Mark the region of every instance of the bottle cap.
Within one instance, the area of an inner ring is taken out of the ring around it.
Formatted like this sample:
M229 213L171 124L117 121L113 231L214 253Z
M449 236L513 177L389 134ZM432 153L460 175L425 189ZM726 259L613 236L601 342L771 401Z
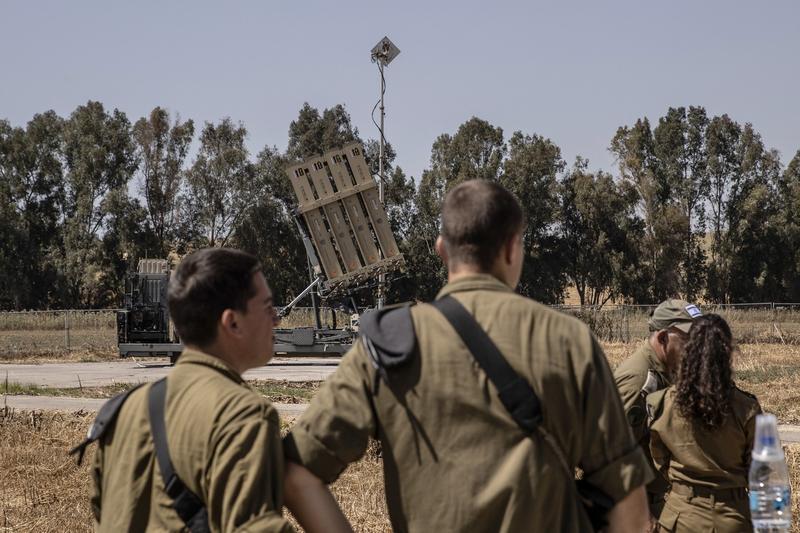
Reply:
M756 416L756 425L755 440L752 453L753 458L762 461L768 460L783 459L784 455L780 442L777 427L777 419L774 414L767 413Z

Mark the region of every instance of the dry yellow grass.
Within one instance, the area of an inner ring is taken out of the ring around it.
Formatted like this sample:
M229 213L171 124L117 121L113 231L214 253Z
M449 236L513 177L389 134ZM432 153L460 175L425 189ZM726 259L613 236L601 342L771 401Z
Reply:
M800 345L766 344L744 344L739 346L739 352L734 356L735 377L737 385L741 388L756 395L764 411L775 413L781 423L800 424ZM639 343L604 343L603 346L611 367L614 368L637 349Z
M74 457L67 456L67 451L84 437L94 414L68 414L41 412L22 412L0 408L0 471L2 478L0 485L0 532L88 532L92 530L92 519L89 505L90 485L89 467L94 447L88 451L82 466L76 466ZM376 452L376 447L372 446L362 461L351 466L331 488L357 531L372 532L390 531L384 499L381 461Z
M93 449L89 451L81 468L76 465L74 459L66 455L67 450L82 439L93 415L19 412L0 409L0 470L3 480L0 484L0 532L74 532L91 531L92 519L88 501L90 490L89 466ZM372 445L363 460L350 467L332 487L334 493L346 515L357 531L370 532L391 531L384 501L382 468L376 445ZM800 494L800 445L791 445L785 448L792 479L793 494ZM795 497L793 503L794 517L793 532L800 533L800 498Z

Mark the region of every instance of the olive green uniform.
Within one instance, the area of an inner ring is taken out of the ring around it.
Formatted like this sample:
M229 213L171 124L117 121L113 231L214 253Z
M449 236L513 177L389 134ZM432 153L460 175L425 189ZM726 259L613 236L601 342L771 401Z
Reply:
M165 419L169 451L175 472L188 488L202 499L206 505L211 531L293 531L282 516L283 451L281 442L278 414L267 400L248 387L241 376L216 357L186 349L167 379ZM171 506L172 500L165 494L162 478L155 460L148 413L147 398L150 386L145 386L133 392L123 405L113 429L101 440L93 464L93 491L91 502L97 531L105 532L154 530L175 531L183 529L184 524Z
M689 420L682 416L675 401L676 395L675 387L649 395L647 401L652 418L651 427L651 445L652 456L658 469L672 485L659 520L662 530L681 532L703 531L721 533L747 532L752 531L747 493L749 467L755 432L755 417L762 410L755 397L736 388L733 395L731 413L720 428L710 431L700 428L694 429Z
M614 373L614 378L622 400L627 420L633 432L634 437L641 446L649 460L650 468L653 472L654 479L646 486L650 510L654 517L658 517L664 502L664 498L669 486L662 478L655 473L650 456L646 398L649 393L664 389L671 384L671 379L663 362L658 357L649 342L645 340L631 356L618 366Z
M305 413L299 418L284 442L288 458L305 466L326 482L333 482L348 465L362 456L371 436L381 440L387 500L392 526L396 532L467 531L585 531L591 528L576 500L571 468L580 465L589 481L617 501L649 480L646 459L631 435L603 352L584 323L518 295L491 275L474 275L447 285L438 296L451 295L475 317L517 373L527 378L542 402L543 425L570 465L560 463L557 453L538 432L526 437L500 402L496 390L443 315L431 305L417 305L410 310L418 344L415 355L407 365L389 370L387 379L376 380L376 370L362 342L356 344L321 388Z

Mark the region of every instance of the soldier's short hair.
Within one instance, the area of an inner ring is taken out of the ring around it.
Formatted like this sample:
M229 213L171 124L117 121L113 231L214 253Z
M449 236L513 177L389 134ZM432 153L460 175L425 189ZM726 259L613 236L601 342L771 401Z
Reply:
M497 183L484 180L469 180L458 185L446 194L442 207L441 232L450 261L474 265L485 271L490 270L502 248L508 241L522 230L524 223L524 216L521 206L513 194Z
M171 318L183 343L204 347L215 341L218 321L225 309L246 310L248 300L254 296L257 292L253 282L253 275L261 270L261 265L256 257L243 251L227 248L206 248L192 253L183 258L169 281L168 292L168 305Z

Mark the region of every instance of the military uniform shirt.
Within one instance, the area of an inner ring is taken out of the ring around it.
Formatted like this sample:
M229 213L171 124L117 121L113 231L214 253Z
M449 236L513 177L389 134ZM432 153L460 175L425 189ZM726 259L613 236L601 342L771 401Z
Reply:
M647 487L650 502L651 512L657 516L669 485L660 476L656 475L650 456L649 439L646 399L647 394L664 389L671 384L671 380L664 364L657 356L648 340L642 343L632 355L618 366L614 372L614 378L624 407L627 420L631 427L634 437L640 444L649 461L650 467L653 471L653 480Z
M186 349L167 378L165 421L169 452L176 473L188 488L202 499L206 505L211 531L255 531L288 532L293 531L282 515L283 457L278 414L268 401L249 387L238 374L217 358L197 351ZM105 532L154 530L159 531L180 531L185 526L172 507L172 499L165 494L162 478L155 459L148 412L148 385L133 392L123 405L113 428L101 441L93 462L93 494L91 499L96 531Z
M417 305L411 314L418 341L416 356L405 366L388 370L388 378L376 380L377 373L361 342L356 344L325 383L284 441L288 459L302 464L327 483L335 480L347 465L363 456L370 436L381 440L387 500L392 527L397 532L466 531L586 531L591 527L576 500L571 469L568 473L552 449L538 434L526 437L497 398L497 391L444 316L431 305ZM585 324L518 295L491 275L473 275L448 284L438 296L452 295L475 317L517 373L527 378L542 402L544 424L572 468L580 465L589 481L617 501L650 479L645 456L632 437L605 356Z
M738 389L734 389L731 413L720 428L709 431L702 428L697 428L681 414L675 401L676 391L675 386L648 396L648 407L652 415L650 447L655 464L663 476L673 484L673 491L669 495L660 519L662 526L670 531L715 531L720 532L750 531L750 516L746 490L748 483L748 473L755 434L755 417L762 411L756 397ZM685 489L679 493L675 488L675 484L693 487L700 496L715 494L714 503L700 498L685 497Z

